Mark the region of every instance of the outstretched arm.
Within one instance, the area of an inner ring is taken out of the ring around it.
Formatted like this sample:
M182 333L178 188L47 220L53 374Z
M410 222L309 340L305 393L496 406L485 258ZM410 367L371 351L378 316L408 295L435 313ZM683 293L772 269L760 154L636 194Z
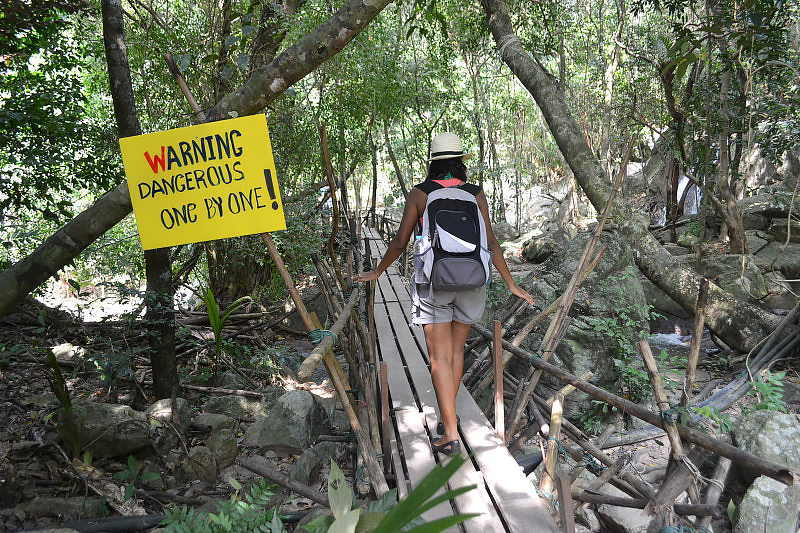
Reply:
M525 300L532 305L534 304L534 299L529 293L517 285L513 278L503 255L503 252L493 232L489 216L488 204L485 195L482 190L476 196L476 201L484 221L487 233L487 245L492 255L492 263L508 287L511 293Z
M376 280L402 253L405 249L414 230L414 226L422 215L425 206L426 194L416 187L409 192L406 202L399 228L397 232L389 243L386 252L374 271L369 271L353 276L353 282L364 282Z

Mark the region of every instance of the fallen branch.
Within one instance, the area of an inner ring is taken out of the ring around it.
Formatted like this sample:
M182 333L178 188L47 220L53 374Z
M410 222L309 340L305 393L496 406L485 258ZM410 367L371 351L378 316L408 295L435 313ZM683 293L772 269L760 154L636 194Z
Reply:
M604 505L609 505L639 509L644 509L647 504L647 500L643 499L621 497L595 493L585 491L578 495L573 495L574 499L587 503ZM674 504L672 508L676 514L686 516L705 516L720 517L724 516L724 509L717 505L697 504Z
M329 507L328 497L311 487L291 479L286 475L267 465L262 463L258 463L247 457L239 456L236 459L236 463L247 469L298 494L324 506Z
M87 519L68 522L59 525L60 530L73 530L82 533L122 533L126 532L147 530L157 526L164 520L165 515L161 514L153 515L127 516L121 516ZM26 532L47 531L54 531L51 526L40 528L22 530Z

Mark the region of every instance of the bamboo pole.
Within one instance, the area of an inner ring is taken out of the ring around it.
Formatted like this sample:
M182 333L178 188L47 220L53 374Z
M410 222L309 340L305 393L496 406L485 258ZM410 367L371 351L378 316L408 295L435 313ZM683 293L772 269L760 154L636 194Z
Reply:
M325 353L331 351L333 346L333 337L326 335L322 340L306 358L299 367L297 373L298 380L302 382L307 380L311 375L320 361L322 360ZM339 314L336 321L330 330L335 335L339 335L343 328L350 319L350 310L355 306L361 293L360 287L356 287L349 297L342 310Z
M536 368L546 372L559 380L572 384L578 389L597 399L615 407L622 412L636 417L658 427L665 427L661 416L630 401L613 394L601 388L581 380L576 376L544 361L537 356L525 350L514 346L509 342L503 341L504 348L523 358ZM744 466L759 474L768 476L787 485L792 485L794 481L792 471L786 466L761 458L702 432L682 425L677 425L680 436L684 439L707 449L712 452L730 459L737 464ZM481 326L476 324L473 329L488 339L492 339L492 333Z
M605 466L610 468L615 462L597 446L590 442L584 433L567 419L565 416L562 420L562 430L569 435L573 442ZM621 481L614 478L610 482L623 491L633 496L643 496L647 498L652 498L655 493L651 486L638 477L630 473L624 473L620 475ZM582 453L576 452L571 446L564 447L570 455L577 461L582 461L584 458ZM536 395L533 396L536 403L542 406L546 405L543 399Z
M578 265L564 293L562 301L544 336L540 349L542 356L545 361L549 360L561 338L558 334L567 318L578 288L582 281L592 254L595 247L599 241L600 235L610 215L614 199L624 177L626 167L635 139L631 138L626 149L621 167L615 179L602 215L595 230L587 243L579 260ZM523 407L535 388L541 375L542 371L537 369L531 377L530 381L522 391L521 401L516 401L510 417L506 433L512 438L515 433L521 417Z
M707 505L717 506L720 497L724 489L724 484L731 466L731 461L724 457L720 457L714 470L711 477L713 481L709 486L705 497L704 504ZM698 526L708 528L711 522L711 516L704 516L698 521Z
M576 500L588 503L595 504L601 504L640 509L644 509L647 504L647 500L639 498L629 498L588 492L584 492L577 497L573 496ZM680 515L709 516L724 516L724 510L720 507L716 505L694 504L676 504L672 507L676 514Z
M584 488L573 485L571 489L571 497L578 500L584 492L592 492L596 491L611 480L625 465L627 461L626 457L621 457L612 465L606 468L593 480Z
M696 370L703 333L705 317L705 309L709 285L707 278L702 278L700 285L695 310L694 330L688 358L684 384L680 404L681 406L686 407L689 403L690 398L693 396L693 392Z
M558 456L561 427L563 411L563 397L560 393L556 393L551 412L550 431L546 453L544 460L545 464L545 472L540 482L540 490L546 494L552 492L555 476L556 463Z
M681 479L685 477L690 482L692 474L684 452L683 447L676 423L673 418L664 418L664 427L671 445L671 458L678 465L668 479L662 486L648 506L645 511L658 514L669 506L685 488ZM650 379L657 405L663 416L671 407L664 389L660 373L648 342L645 338L639 342L640 352L644 361L648 375ZM696 487L690 487L690 491L693 501L697 501L698 496Z
M531 319L515 336L511 342L516 346L520 346L524 340L528 337L535 327L556 310L560 304L563 298L563 294L557 298L545 309ZM594 269L598 263L607 247L604 243L583 276L584 281ZM485 390L491 381L489 374L479 383L478 390ZM504 351L502 365L504 368L513 355Z
M664 389L660 373L648 342L645 338L639 341L639 348L648 373L656 402L658 407L662 414L666 412L671 408ZM674 420L666 419L663 427L666 431L671 445L673 458L677 460L683 453L683 446Z
M494 397L495 429L504 445L506 444L504 429L504 407L503 390L502 367L501 363L503 350L500 339L502 338L500 321L494 320L494 374L495 390Z
M573 385L567 384L559 390L557 394L560 394L564 397L577 390ZM593 376L593 372L589 370L584 373L578 378L582 380L587 381ZM556 396L556 393L546 400L547 405L552 408L552 406Z
M338 262L333 245L338 231L339 217L339 207L337 202L336 189L336 185L333 174L333 171L328 150L326 127L322 124L320 127L320 138L324 167L331 197L333 213L332 214L331 233L327 242L326 247L335 271L339 283L339 287L343 289L345 285L338 267Z
M299 293L284 263L270 234L262 232L261 236L274 263L294 303L298 313L308 332L314 329L314 325Z

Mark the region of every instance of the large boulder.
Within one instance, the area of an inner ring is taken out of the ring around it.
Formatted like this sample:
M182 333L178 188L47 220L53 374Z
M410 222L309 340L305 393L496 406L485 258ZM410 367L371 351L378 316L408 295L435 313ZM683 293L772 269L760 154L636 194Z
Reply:
M522 255L527 261L536 264L542 263L555 253L563 248L565 244L575 237L575 231L570 227L565 228L553 227L548 231L536 236L532 237L523 244Z
M184 398L175 398L175 411L173 414L173 408L172 399L168 398L159 400L152 404L145 412L146 418L150 421L153 434L153 442L160 450L168 450L178 445L180 441L178 431L183 431L188 428L191 420L192 410L191 406ZM177 423L180 427L174 427ZM153 421L157 421L154 425Z
M101 403L76 399L73 403L71 422L62 409L59 421L58 430L63 440L72 443L77 436L79 446L85 446L92 451L95 457L114 457L131 453L146 447L151 443L151 428L144 412L139 412L126 405Z
M498 241L500 242L513 240L520 236L519 231L512 225L506 222L493 223L492 226L493 232Z
M253 446L262 451L270 450L280 453L300 454L305 449L310 447L318 436L328 428L327 418L324 411L311 393L303 390L294 390L286 393L277 400L265 417L260 418L249 427L244 437L244 445Z
M748 413L739 418L733 429L733 443L743 450L768 460L785 465L793 471L800 471L800 449L796 446L800 439L800 415L761 410ZM798 518L798 509L800 509L800 487L796 484L788 486L761 475L750 486L737 509L737 515L734 524L734 533L748 533L752 531L794 531Z
M796 484L789 486L766 476L759 476L748 489L738 507L735 518L733 533L750 533L755 531L786 532L795 532L800 515L800 487Z
M218 470L220 471L234 464L238 451L238 446L236 438L230 430L226 429L220 429L212 434L206 441L206 445L211 451L214 456Z
M756 258L762 261L763 268L766 270L771 270L780 271L787 279L796 279L800 278L800 244L789 243L784 245L784 242L771 241L757 251Z
M594 374L590 381L602 387L607 387L617 382L619 378L613 359L620 359L622 351L631 351L639 332L648 329L648 310L644 294L633 259L631 250L624 240L614 232L603 232L600 242L607 247L600 261L578 290L573 306L572 321L562 341L557 348L553 363L578 376L590 369ZM532 294L539 309L527 308L516 319L517 330L563 293L575 269L589 236L586 232L562 243L554 255L519 283ZM549 318L521 344L523 348L534 353L538 351ZM565 409L571 412L588 405L588 397L576 391L567 398ZM499 303L495 318L505 313L513 303L514 296ZM559 388L564 385L544 374L541 382L553 388ZM511 367L518 373L527 372L527 364Z
M220 414L235 419L252 418L256 418L265 416L273 402L286 391L279 387L270 386L263 389L261 399L233 395L229 395L210 398L204 405L202 410L207 413Z
M218 470L215 457L213 453L208 447L202 446L194 446L189 451L189 453L182 463L183 471L189 478L211 482L213 482L217 479Z

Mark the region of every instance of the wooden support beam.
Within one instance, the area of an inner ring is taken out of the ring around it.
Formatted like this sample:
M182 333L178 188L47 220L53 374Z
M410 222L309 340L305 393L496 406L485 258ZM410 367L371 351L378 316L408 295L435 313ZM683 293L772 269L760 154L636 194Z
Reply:
M494 320L494 334L495 338L494 345L494 375L495 391L494 398L495 428L502 443L506 445L504 421L504 397L503 399L502 358L503 350L501 340L502 338L500 321Z
M392 463L392 451L390 445L390 437L393 430L389 414L388 368L386 363L380 363L380 381L381 415L382 437L383 462L384 472L390 472Z
M692 500L696 502L698 495L696 487L690 487L691 474L683 448L683 444L677 429L676 421L672 418L663 416L670 410L670 405L663 386L662 378L647 339L641 339L639 343L640 352L644 361L658 407L664 419L664 427L671 445L671 456L677 467L656 494L650 505L645 510L650 513L658 514L669 506L685 488L689 487ZM686 476L688 480L685 487L683 482L679 480ZM677 479L672 483L668 483L673 477Z
M556 484L559 501L559 513L561 520L561 528L564 533L575 533L574 510L570 488L569 480L564 472L558 472L556 479Z
M576 500L592 504L607 505L640 509L644 509L648 501L640 498L630 498L593 493L585 491L577 497L573 496ZM699 516L724 516L724 510L720 507L716 505L696 504L675 504L672 508L676 514L686 516L690 515Z

